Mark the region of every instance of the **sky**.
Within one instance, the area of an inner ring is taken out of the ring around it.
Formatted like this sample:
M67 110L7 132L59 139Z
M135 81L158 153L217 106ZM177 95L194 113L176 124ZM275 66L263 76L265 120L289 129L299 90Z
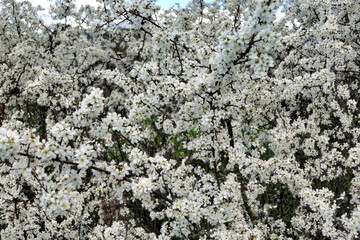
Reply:
M181 4L180 5L180 7L185 7L186 5L190 0L157 0L156 3L157 4L162 7L167 8L169 8L173 6L177 3ZM210 1L205 1L208 2Z

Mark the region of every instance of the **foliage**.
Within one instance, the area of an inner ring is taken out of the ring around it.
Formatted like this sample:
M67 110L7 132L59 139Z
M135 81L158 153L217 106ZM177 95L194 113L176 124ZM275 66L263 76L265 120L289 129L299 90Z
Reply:
M358 1L334 0L231 0L206 3L201 0L194 0L185 8L162 9L149 0L99 0L99 5L76 8L72 0L60 0L55 2L50 14L55 23L46 25L38 13L42 10L26 1L2 0L0 7L0 239L357 239L360 229L360 111L359 101L360 5ZM284 7L285 17L276 21L276 10Z

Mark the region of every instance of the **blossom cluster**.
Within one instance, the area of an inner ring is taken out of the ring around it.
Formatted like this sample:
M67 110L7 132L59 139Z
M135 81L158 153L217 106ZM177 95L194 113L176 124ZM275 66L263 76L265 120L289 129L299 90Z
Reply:
M102 0L100 5L77 8L72 0L58 0L48 13L54 21L49 25L37 14L43 10L27 1L3 0L0 4L0 239L251 239L356 239L360 237L360 38L360 2L341 0L233 0L208 2L193 0L184 8L162 9L152 1ZM276 12L281 7L286 16L277 20Z

